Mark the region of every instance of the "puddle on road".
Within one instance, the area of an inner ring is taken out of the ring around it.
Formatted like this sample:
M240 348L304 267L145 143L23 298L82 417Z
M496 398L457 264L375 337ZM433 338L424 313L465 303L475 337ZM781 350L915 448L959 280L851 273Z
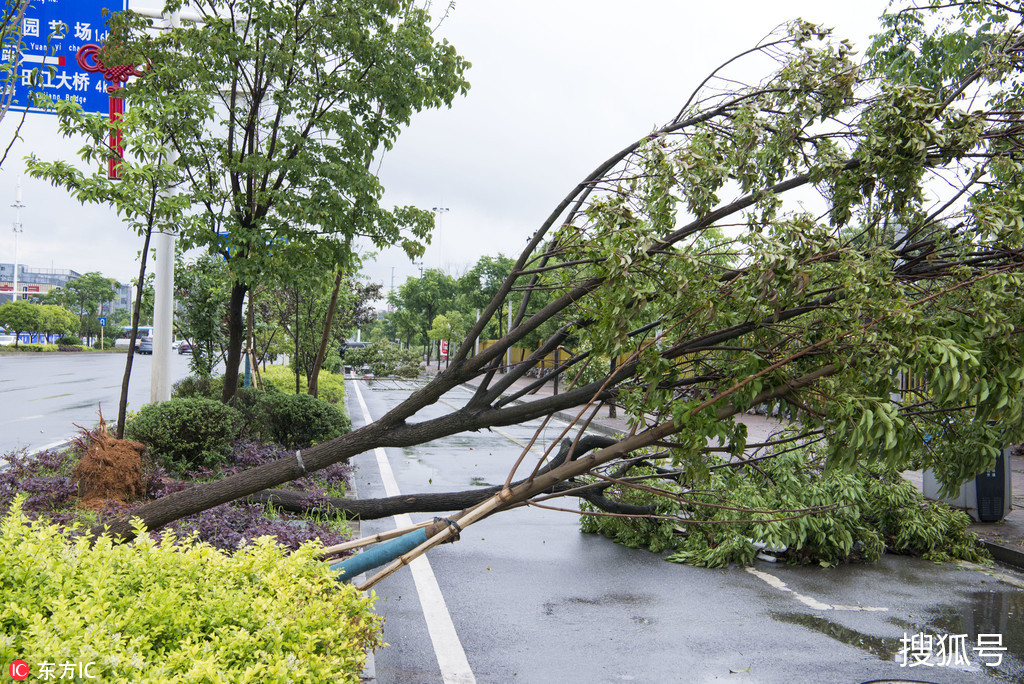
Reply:
M899 638L881 638L868 635L832 622L826 618L816 615L797 613L782 613L772 612L770 616L777 621L794 624L812 629L843 643L861 648L882 660L893 661L899 652L901 645Z
M996 680L1019 682L1024 681L1024 592L1009 590L976 591L966 595L962 606L940 605L920 620L907 621L901 618L890 618L889 622L898 627L909 637L919 634L932 637L934 644L933 657L938 658L938 639L940 635L966 635L967 656L971 663L970 672L986 674ZM809 628L838 641L858 648L884 661L902 662L903 636L881 637L866 634L839 624L822 615L787 612L771 612L772 619ZM983 659L973 650L978 643L978 634L999 634L1006 649L999 667L989 667L984 664L995 660L989 657Z

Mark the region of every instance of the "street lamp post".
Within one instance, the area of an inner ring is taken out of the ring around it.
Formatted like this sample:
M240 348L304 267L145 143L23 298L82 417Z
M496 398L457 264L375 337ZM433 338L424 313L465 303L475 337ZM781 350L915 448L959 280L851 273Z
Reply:
M19 267L18 258L18 242L19 234L23 232L23 228L20 221L20 210L26 206L22 201L22 193L20 181L19 180L16 190L16 202L10 206L16 209L16 214L13 226L14 238L14 265L12 297L12 302L17 300L18 290L18 271Z
M155 236L154 272L154 304L153 357L151 380L151 403L157 403L169 400L171 395L170 372L169 367L172 339L173 316L174 262L176 236L174 232L164 229ZM170 30L180 27L180 13L176 11L165 17ZM172 147L168 154L167 163L172 166L176 164L178 156L177 151ZM177 192L177 188L170 188L172 194Z
M433 207L432 210L438 217L438 269L444 269L443 258L443 215L451 210L447 207Z

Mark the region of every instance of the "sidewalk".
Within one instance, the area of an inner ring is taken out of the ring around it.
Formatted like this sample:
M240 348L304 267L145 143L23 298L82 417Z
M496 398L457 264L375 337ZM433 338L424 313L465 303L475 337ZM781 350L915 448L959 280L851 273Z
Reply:
M978 535L996 560L1024 570L1024 455L1016 454L1010 457L1012 496L1011 512L999 523L974 523L968 528ZM620 409L614 418L609 416L608 408L601 408L589 426L587 430L611 436L628 433L629 427ZM748 426L748 443L758 443L766 440L778 424L776 420L756 414L740 414L735 418ZM532 394L522 397L519 401L528 401L552 395L553 383L547 382ZM920 471L906 473L905 477L917 486L918 490L922 491L922 476ZM533 379L519 379L507 393L512 394L523 389L531 383ZM576 413L557 413L557 417L568 422L576 418ZM475 386L467 384L471 388L475 390Z

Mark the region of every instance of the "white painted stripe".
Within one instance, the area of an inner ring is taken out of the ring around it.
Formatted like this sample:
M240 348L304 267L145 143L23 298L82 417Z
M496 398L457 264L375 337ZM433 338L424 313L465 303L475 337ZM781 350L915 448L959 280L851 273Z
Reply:
M51 449L68 445L70 440L64 439L38 448L32 451L30 455L35 455Z
M427 625L428 630L441 672L445 684L475 684L475 677L471 669L428 558L424 554L409 564ZM398 496L400 491L385 450L379 447L374 450L386 494L390 496ZM369 424L373 421L359 387L359 381L353 379L351 383L362 411L365 424ZM394 516L396 528L410 528L414 523L408 513Z
M10 419L0 422L0 424L5 424L12 423L21 422L39 419L46 417L42 414L34 415L26 416Z
M790 589L784 581L775 576L768 573L759 571L751 567L746 567L746 571L755 576L761 579L771 586L783 592L791 593L797 600L815 610L860 611L870 612L885 611L889 610L885 607L857 606L837 605L823 603L811 597L800 594Z

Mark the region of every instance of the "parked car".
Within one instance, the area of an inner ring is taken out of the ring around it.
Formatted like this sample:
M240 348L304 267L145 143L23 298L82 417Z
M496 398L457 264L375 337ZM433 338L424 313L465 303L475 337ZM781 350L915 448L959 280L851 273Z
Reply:
M136 352L140 354L153 354L153 336L147 336L140 339L136 347Z
M190 343L187 341L182 341L178 347L178 351L179 355L184 354L192 354L193 350Z

